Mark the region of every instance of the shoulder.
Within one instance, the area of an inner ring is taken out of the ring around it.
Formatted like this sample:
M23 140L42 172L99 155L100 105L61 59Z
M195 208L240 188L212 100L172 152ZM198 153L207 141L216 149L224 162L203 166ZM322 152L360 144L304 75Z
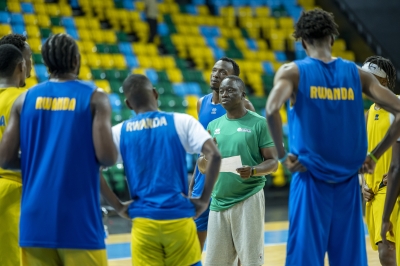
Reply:
M279 68L275 76L278 77L286 77L291 78L300 76L299 75L299 68L298 64L302 61L295 61L290 63L284 64Z

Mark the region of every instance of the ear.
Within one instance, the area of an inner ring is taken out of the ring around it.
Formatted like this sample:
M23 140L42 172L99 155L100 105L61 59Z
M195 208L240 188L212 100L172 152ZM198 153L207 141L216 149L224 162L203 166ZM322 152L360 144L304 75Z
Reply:
M153 87L153 94L156 100L158 100L159 95L156 89Z
M130 110L134 110L133 109L128 100L129 99L125 99L125 103Z

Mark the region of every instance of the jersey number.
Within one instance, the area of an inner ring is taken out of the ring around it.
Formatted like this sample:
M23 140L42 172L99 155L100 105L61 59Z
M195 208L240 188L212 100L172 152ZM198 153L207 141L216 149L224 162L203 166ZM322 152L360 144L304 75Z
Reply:
M5 126L5 118L6 117L2 116L0 118L0 126Z

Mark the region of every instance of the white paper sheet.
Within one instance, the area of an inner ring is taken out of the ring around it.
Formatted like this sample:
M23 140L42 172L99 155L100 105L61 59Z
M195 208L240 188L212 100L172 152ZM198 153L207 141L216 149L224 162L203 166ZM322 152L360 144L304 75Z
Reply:
M239 173L237 173L236 169L242 167L242 163L240 155L231 157L225 158L223 158L221 162L220 172L228 172L233 173L239 175Z

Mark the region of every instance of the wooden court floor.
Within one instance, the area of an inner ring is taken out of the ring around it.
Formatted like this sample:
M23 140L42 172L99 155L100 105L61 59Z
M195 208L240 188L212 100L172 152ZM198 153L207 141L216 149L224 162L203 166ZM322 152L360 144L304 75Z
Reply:
M264 265L269 266L283 266L285 262L286 243L278 243L276 244L267 244L264 249ZM367 246L366 244L368 259L368 266L378 266L380 265L378 256L378 252L372 250L371 245L370 247L368 236L366 239ZM277 232L288 229L288 222L274 222L272 223L265 223L265 232ZM117 244L116 246L117 248L119 243L126 243L130 242L130 234L121 234L119 235L110 235L105 243L110 244ZM126 258L115 258L109 260L109 266L131 266L131 260ZM203 263L205 258L206 252L203 252ZM325 265L329 265L326 259Z

